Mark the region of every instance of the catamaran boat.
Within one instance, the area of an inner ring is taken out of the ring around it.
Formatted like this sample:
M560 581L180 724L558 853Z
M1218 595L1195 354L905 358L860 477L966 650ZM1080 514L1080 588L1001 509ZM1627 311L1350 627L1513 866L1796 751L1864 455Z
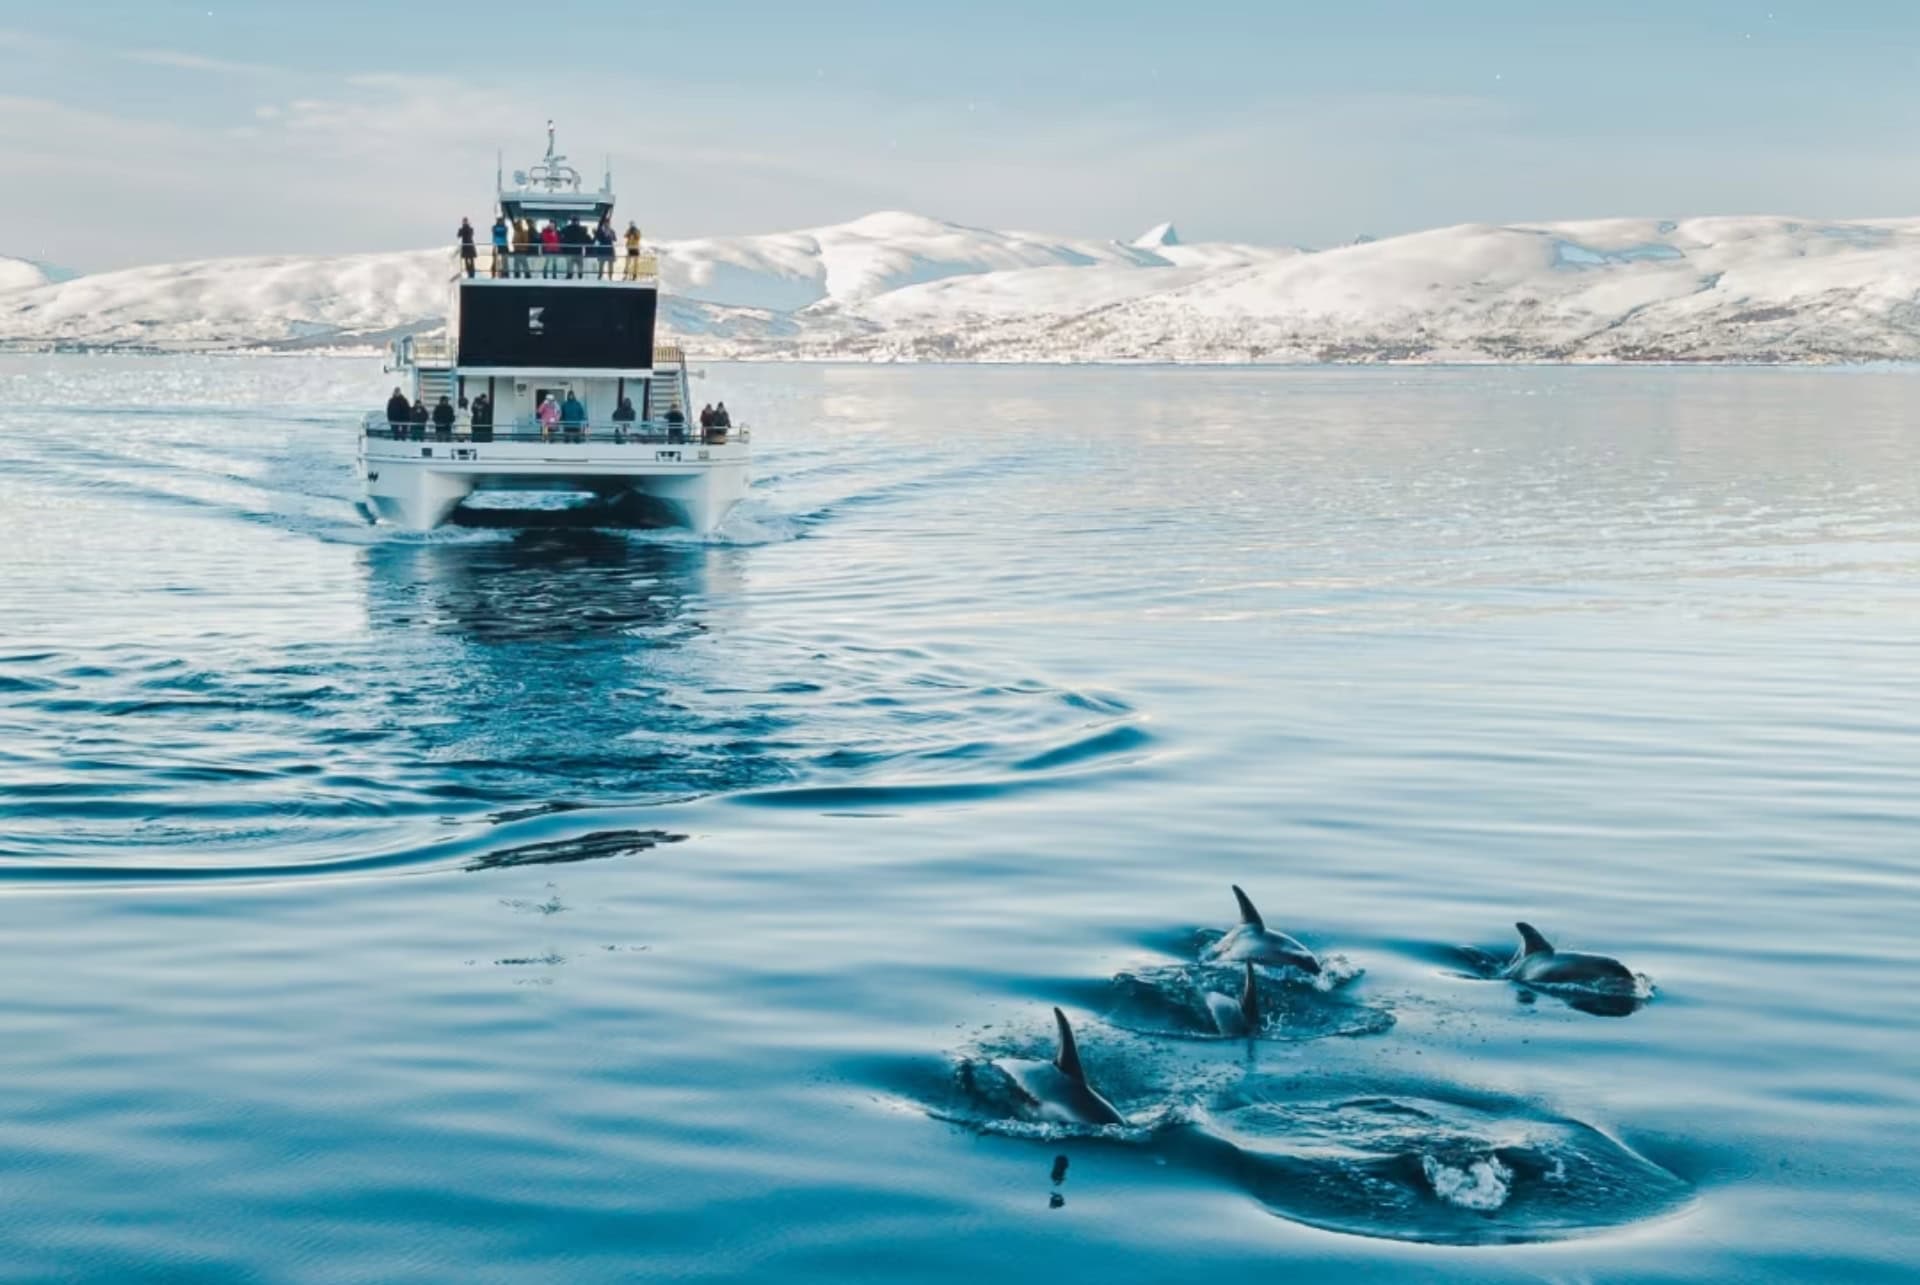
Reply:
M482 415L460 414L452 427L370 414L364 422L359 451L367 511L377 520L420 531L438 526L475 490L593 493L609 503L628 503L636 521L711 531L745 493L750 463L750 432L743 426L693 424L686 360L679 347L654 341L660 282L656 257L621 245L591 245L588 236L546 251L514 241L498 252L482 225L471 258L463 246L452 253L450 308L444 336L409 336L394 343L387 365L417 404L481 405ZM581 176L555 148L552 122L543 161L498 183L498 211L511 227L595 228L615 205L610 171L598 191L583 191Z

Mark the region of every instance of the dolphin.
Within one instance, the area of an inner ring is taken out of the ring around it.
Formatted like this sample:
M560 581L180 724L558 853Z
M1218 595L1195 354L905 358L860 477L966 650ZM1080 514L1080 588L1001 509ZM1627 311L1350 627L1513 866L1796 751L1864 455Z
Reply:
M1597 983L1635 985L1637 979L1625 965L1610 957L1576 952L1558 951L1531 925L1522 922L1515 925L1522 941L1520 949L1501 972L1501 977L1521 983L1552 985L1557 984L1591 985Z
M1245 975L1242 993L1237 1000L1227 994L1210 991L1206 993L1205 1000L1220 1035L1229 1037L1252 1036L1259 1034L1262 1024L1254 966L1250 960L1243 963Z
M1290 966L1311 974L1319 974L1322 966L1312 952L1288 935L1268 930L1261 916L1248 897L1237 884L1232 889L1241 911L1241 922L1203 952L1202 959L1206 962L1250 962L1273 967Z
M1058 1029L1059 1049L1054 1061L1008 1060L998 1064L1030 1102L1030 1116L1043 1122L1094 1125L1125 1124L1123 1116L1089 1084L1079 1057L1073 1031L1064 1013L1057 1007L1053 1009Z

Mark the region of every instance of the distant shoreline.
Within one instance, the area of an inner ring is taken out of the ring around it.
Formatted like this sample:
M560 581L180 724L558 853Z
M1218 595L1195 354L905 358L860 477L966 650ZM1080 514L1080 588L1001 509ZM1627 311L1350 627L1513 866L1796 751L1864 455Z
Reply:
M857 367L978 367L1230 370L1433 369L1547 368L1904 370L1920 368L1920 359L1869 357L1602 357L1580 358L1546 357L1360 357L1314 360L1177 359L1156 357L1067 359L982 357L978 358L861 357L773 354L702 353L695 349L688 352L688 361L719 364ZM314 357L343 360L371 360L386 356L385 345L304 345L186 348L128 345L95 345L0 341L0 356L167 357L245 358Z
M1302 366L1475 364L1842 365L1920 361L1920 219L1840 220L1747 216L1458 225L1328 249L1184 242L1165 225L1130 243L977 228L890 210L842 224L758 235L656 242L662 329L708 360L864 363ZM0 291L0 348L97 352L356 351L443 327L457 264L449 248L336 256L258 256L155 265Z

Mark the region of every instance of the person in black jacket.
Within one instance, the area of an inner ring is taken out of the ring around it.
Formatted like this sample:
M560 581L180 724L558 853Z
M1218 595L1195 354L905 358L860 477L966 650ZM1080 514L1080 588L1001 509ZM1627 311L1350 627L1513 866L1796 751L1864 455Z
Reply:
M442 394L432 412L432 419L436 432L436 437L450 440L455 419L455 411L447 396Z
M585 273L585 258L592 244L592 232L575 217L565 228L563 238L567 255L567 278L583 277Z
M613 260L616 237L609 215L603 215L598 225L593 232L593 255L595 259L595 275L601 279L611 278L613 274Z
M731 427L731 419L723 401L715 405L713 426L722 429L727 429Z
M459 242L459 253L464 265L465 273L468 278L473 278L475 274L476 249L474 239L474 230L469 219L463 217L457 235Z
M415 440L424 439L426 426L429 420L429 412L423 401L416 398L410 411L411 437Z
M489 442L493 440L493 410L490 398L484 392L474 397L471 408L471 417L472 437L475 442Z
M614 441L625 442L631 427L638 415L629 397L622 396L617 407L612 413L611 418L614 428Z
M399 439L404 436L405 426L411 421L411 406L399 387L395 387L386 407L386 417L392 438Z

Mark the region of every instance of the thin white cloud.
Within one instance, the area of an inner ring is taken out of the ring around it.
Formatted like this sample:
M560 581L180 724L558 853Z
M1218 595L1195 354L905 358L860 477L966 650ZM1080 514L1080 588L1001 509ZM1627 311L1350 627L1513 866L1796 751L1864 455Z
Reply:
M444 241L462 213L483 218L491 203L497 147L509 172L541 154L547 117L591 185L609 149L624 212L661 237L764 231L834 222L881 208L903 208L973 224L1065 235L1126 236L1169 216L1204 238L1339 244L1360 232L1382 234L1446 222L1570 217L1628 209L1690 212L1784 205L1763 175L1798 174L1842 211L1914 205L1920 186L1876 138L1813 155L1790 140L1754 139L1702 171L1699 139L1593 136L1578 150L1504 100L1467 95L1250 93L1201 115L1170 118L1148 99L1053 115L982 97L897 105L850 85L830 85L780 106L701 83L634 99L589 81L492 82L422 74L298 75L269 82L207 73L206 103L225 109L219 126L133 109L116 116L80 75L70 103L0 91L0 153L76 192L59 219L0 232L35 237L34 254L83 267L226 254L365 250ZM238 176L214 209L205 201L208 179ZM132 56L73 46L99 60Z
M233 76L268 77L284 74L282 69L270 65L217 58L183 50L149 48L117 51L115 56L125 61L189 71Z

